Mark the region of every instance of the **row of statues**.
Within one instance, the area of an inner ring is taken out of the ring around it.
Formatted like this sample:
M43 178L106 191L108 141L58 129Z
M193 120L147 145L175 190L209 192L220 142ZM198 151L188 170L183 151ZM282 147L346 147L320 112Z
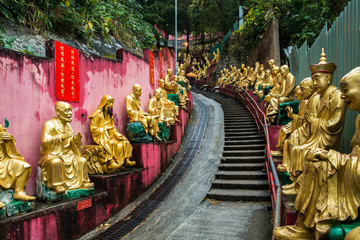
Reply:
M295 196L294 206L298 214L296 224L292 226L285 226L274 228L273 234L275 239L322 239L329 233L331 226L339 222L356 220L359 216L358 209L360 205L360 117L358 116L355 123L356 130L351 142L352 150L351 154L342 154L336 151L339 144L345 121L346 105L351 110L360 112L360 67L355 68L343 77L340 82L341 91L332 84L336 65L327 61L325 52L323 48L319 63L310 65L311 76L302 80L299 85L295 87L295 79L286 65L278 67L272 59L268 61L269 69L265 70L264 65L256 63L255 68L241 66L241 70L232 66L228 69L223 69L216 85L224 87L231 85L237 90L241 88L251 92L265 101L267 122L272 125L282 103L288 103L285 108L288 117L291 121L280 129L276 146L278 151L270 151L273 157L282 157L282 163L277 168L279 172L287 172L292 180L291 184L282 186L282 194L289 196ZM299 103L297 114L291 104L296 98Z
M228 85L232 85L237 89L241 88L247 90L245 91L253 90L254 94L265 101L266 109L266 116L269 124L276 124L276 118L279 112L279 107L281 103L292 102L295 98L295 77L289 72L289 68L286 64L280 67L276 66L274 60L270 59L268 62L269 68L265 70L265 66L256 61L255 68L242 64L240 70L233 66L230 66L230 70L225 68L221 71L221 75L216 84L216 86L226 87ZM269 91L265 92L266 89L270 89Z
M195 73L195 79L198 80L204 79L207 78L207 70L212 66L218 63L220 59L220 51L218 47L216 50L216 54L214 51L213 53L213 57L211 61L209 59L207 55L208 54L203 54L202 56L205 61L205 65L204 63L202 67L195 57L192 62L192 71L194 75Z
M352 150L351 154L341 154L335 150L339 144L344 125L346 106L351 110L360 112L360 68L355 68L343 77L340 82L341 91L332 84L336 64L326 61L326 56L323 49L319 63L310 66L312 76L301 81L296 93L298 100L301 100L298 115L288 111L292 121L280 129L277 145L278 151L272 152L272 156L283 156L282 164L278 166L278 172L288 172L293 183L283 186L282 194L296 197L294 206L298 214L296 224L292 226L276 227L273 232L275 239L321 239L329 233L331 226L340 221L355 220L358 216L358 207L360 207L360 193L359 189L360 177L360 169L358 164L360 155L359 148L359 116L356 120L356 130L351 142Z
M61 196L72 190L92 190L95 184L90 181L89 174L102 173L113 173L135 165L135 161L131 160L133 147L128 139L118 131L114 123L113 109L114 99L111 95L104 95L95 111L89 116L90 122L90 130L94 141L97 145L82 146L80 133L75 134L70 124L72 120L72 106L65 102L56 102L55 107L56 116L45 122L42 128L40 158L38 164L39 168L38 175L38 184L42 185L42 189L53 193L57 196ZM187 99L186 88L180 94L180 86L171 75L171 69L169 69L164 79L159 79L159 88L155 89L154 96L149 100L147 113L141 107L140 97L143 91L139 84L134 84L132 93L126 97L125 106L129 120L129 124L138 123L142 126L145 133L151 135L155 141L164 141L158 135L160 123L168 127L178 122L179 108L175 103L166 97L171 92L181 95L185 102L185 108ZM27 195L24 190L31 173L31 167L17 151L14 137L7 132L7 128L0 125L0 185L3 190L13 189L13 199L24 201L35 201L35 197ZM0 209L7 206L0 201ZM167 85L172 87L170 89L166 88ZM88 156L86 152L94 156Z

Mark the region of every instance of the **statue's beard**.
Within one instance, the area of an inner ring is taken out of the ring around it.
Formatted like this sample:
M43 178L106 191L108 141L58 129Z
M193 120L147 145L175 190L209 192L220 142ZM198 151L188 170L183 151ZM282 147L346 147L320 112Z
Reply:
M107 113L110 117L111 119L113 115L113 108L110 108L110 107L106 109L104 107L103 111L104 115L105 118L105 112L107 112Z

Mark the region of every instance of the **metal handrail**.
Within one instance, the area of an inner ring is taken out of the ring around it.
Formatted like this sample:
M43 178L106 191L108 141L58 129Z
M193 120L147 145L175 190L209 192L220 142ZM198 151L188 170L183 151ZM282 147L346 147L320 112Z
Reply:
M272 196L272 207L274 211L274 227L279 227L281 219L281 185L273 159L271 153L270 145L269 132L265 113L261 110L258 104L249 94L245 89L241 88L237 88L237 89L233 87L231 90L236 91L235 94L224 93L232 97L240 96L239 100L245 105L253 116L256 121L259 131L262 127L266 140L266 156L267 160L266 164L267 172L271 187L270 191ZM269 172L269 164L271 170Z

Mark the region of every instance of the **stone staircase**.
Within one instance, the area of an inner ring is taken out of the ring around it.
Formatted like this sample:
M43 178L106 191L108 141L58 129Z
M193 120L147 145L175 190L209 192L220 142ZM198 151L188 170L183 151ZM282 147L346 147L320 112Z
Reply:
M260 202L270 202L269 186L266 172L264 172L265 150L266 143L263 135L259 134L255 121L248 110L236 100L232 99L228 99L217 95L214 99L221 103L224 113L225 135L225 145L223 151L223 156L214 180L212 184L212 189L208 192L207 197L209 199L225 201ZM206 95L211 98L211 95Z

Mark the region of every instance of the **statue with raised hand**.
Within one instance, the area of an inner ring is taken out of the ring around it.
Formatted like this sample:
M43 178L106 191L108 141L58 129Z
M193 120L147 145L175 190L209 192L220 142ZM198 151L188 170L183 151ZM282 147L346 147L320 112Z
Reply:
M35 197L27 195L24 190L26 184L29 179L31 171L31 167L30 164L26 163L22 155L17 152L16 146L16 142L14 137L5 130L7 129L0 125L0 187L5 190L10 189L14 189L13 198L16 200L27 201L31 201L36 199ZM0 209L6 206L4 203L0 202Z
M95 186L90 180L88 176L88 169L86 159L82 156L81 149L77 146L81 145L81 134L75 135L72 128L71 129L70 123L72 120L72 109L71 105L65 102L57 102L55 105L55 109L57 116L52 119L45 122L42 129L40 159L38 163L42 170L42 179L49 189L53 190L56 194L64 194L67 190L86 189L91 189Z

